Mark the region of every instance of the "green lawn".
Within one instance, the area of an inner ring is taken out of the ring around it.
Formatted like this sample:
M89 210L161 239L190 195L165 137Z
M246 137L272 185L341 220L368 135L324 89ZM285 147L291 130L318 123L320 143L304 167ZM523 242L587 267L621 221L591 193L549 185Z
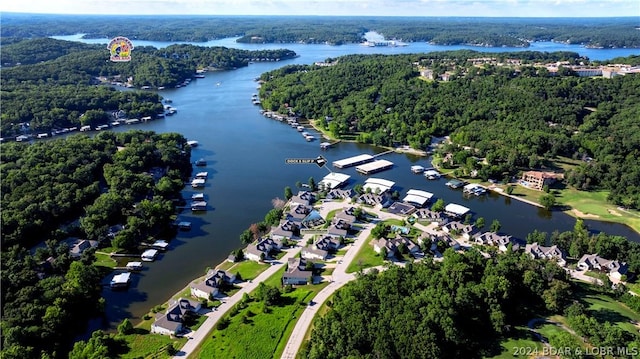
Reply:
M639 329L632 324L631 321L640 322L640 315L622 303L608 296L600 294L588 294L581 297L588 311L600 322L609 321L632 333L637 334Z
M269 267L269 264L256 262L251 260L245 260L231 266L226 270L232 273L239 273L243 281L244 280L248 280L256 278L257 276Z
M110 268L115 268L117 265L117 261L111 258L108 254L102 253L97 253L95 254L96 260L93 265L100 266Z
M362 246L356 255L353 260L349 265L346 270L347 273L351 273L359 271L361 269L378 266L383 264L384 262L380 255L374 251L371 242L374 238L370 236L364 241L366 241Z
M297 286L294 291L283 295L283 304L269 307L268 312L264 313L262 303L253 301L244 309L240 310L236 315L232 317L230 325L222 330L214 329L210 336L197 351L191 355L196 358L279 358L295 325L297 319L305 308L305 304L328 284L324 283L319 285ZM264 284L271 285L279 285L284 267L267 280Z
M519 326L514 328L509 338L505 338L500 344L502 351L501 353L487 358L496 359L523 358L530 357L526 355L517 355L520 354L525 353L533 354L542 352L543 346L527 328L523 326Z

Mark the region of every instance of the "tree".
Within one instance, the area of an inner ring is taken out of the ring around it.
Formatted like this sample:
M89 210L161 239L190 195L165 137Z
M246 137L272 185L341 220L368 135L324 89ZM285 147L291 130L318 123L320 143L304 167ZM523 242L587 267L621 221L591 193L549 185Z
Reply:
M134 328L132 324L127 317L122 321L122 323L118 325L117 330L120 335L127 335L132 333Z
M513 186L510 185L506 187L505 192L509 195L511 195L512 194L514 190L514 186Z
M479 217L475 222L475 226L479 229L481 229L485 227L485 219L483 217Z
M552 194L548 193L543 195L540 198L540 202L543 207L548 210L549 210L555 205L556 201L555 196Z
M501 226L500 222L496 219L494 219L491 224L490 231L492 232L496 232L496 233L500 230Z
M308 180L308 185L311 191L315 191L317 189L316 184L316 183L313 177L310 177Z
M253 235L253 234L248 228L241 233L240 238L241 243L246 244L248 244L252 242L254 238Z
M432 205L431 210L435 212L440 212L444 211L445 205L445 203L443 199L440 198Z
M289 200L290 199L293 197L293 193L291 187L287 186L284 190L284 195L285 199Z

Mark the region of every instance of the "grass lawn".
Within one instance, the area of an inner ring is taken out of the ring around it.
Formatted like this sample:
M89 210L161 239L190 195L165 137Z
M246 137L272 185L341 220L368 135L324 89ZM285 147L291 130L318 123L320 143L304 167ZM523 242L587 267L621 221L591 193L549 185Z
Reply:
M533 355L524 355L528 353L530 354L541 353L543 349L543 344L539 342L531 332L525 326L516 326L509 338L505 338L500 344L502 351L501 353L490 357L486 357L484 358L499 359L518 358L533 357Z
M559 191L559 193L556 197L558 203L569 206L587 216L600 220L626 224L636 231L640 233L640 213L631 210L623 212L617 206L606 201L608 191L581 191L571 188L567 188ZM577 215L569 209L566 213L575 217Z
M226 270L232 273L239 273L243 281L244 280L248 280L256 278L257 276L269 267L269 264L256 262L251 260L245 260L231 266Z
M96 260L93 265L100 266L114 269L117 265L117 261L111 258L108 254L101 253L97 253L95 254Z
M373 240L373 237L369 236L356 255L353 260L346 269L346 273L351 273L359 271L360 269L378 266L383 264L384 262L380 255L374 251L371 245L371 241Z
M228 327L222 330L214 329L209 338L191 357L214 358L279 358L295 325L297 319L305 308L304 304L316 295L328 283L324 283L319 285L297 286L294 291L283 295L282 304L278 306L271 306L266 314L262 311L263 303L252 301L246 308L241 310L232 318ZM281 276L284 271L284 267L267 280L265 284L279 286Z
M628 289L632 291L638 295L640 295L640 281L636 280L636 282L632 283L627 282L626 286L627 286Z
M637 334L639 329L629 322L631 321L640 322L640 315L622 303L608 296L600 294L588 294L582 297L582 300L592 316L596 318L600 322L609 321L632 333Z
M134 329L135 333L124 336L130 351L119 356L124 359L143 358L168 358L172 357L166 352L166 348L170 343L175 348L181 348L186 342L187 338L172 338L166 335L150 334L150 327L154 320L153 316L148 320L144 320L137 324ZM203 318L200 323L204 321Z

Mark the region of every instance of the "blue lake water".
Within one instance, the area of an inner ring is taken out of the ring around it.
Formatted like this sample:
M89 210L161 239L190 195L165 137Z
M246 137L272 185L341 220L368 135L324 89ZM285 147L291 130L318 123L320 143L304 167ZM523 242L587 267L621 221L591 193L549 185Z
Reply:
M118 131L134 129L181 133L191 140L199 140L199 146L193 150L192 159L205 158L207 166L198 170L209 171L209 177L204 191L210 207L207 212L195 214L188 212L181 213L178 219L193 222L192 231L180 233L171 243L168 251L139 274L135 274L133 284L127 292L105 291L108 321L113 325L126 317L136 319L183 288L189 281L204 274L207 267L213 267L226 258L230 251L241 246L238 235L252 223L260 221L271 207L271 200L276 197L283 198L285 185L294 189L297 181L304 183L312 176L318 182L331 168L320 168L315 165L287 165L284 160L291 157L314 158L322 154L329 162L365 153L382 153L384 149L353 143L341 143L324 152L319 149L319 141L306 142L299 132L285 124L263 117L251 101L252 93L257 92L255 79L262 73L288 64L306 64L348 54L392 54L467 49L496 52L529 50L550 51L574 51L595 60L600 60L640 53L640 49L587 49L581 46L552 43L533 43L530 48L483 48L467 46L439 46L422 43L412 43L405 47L367 47L359 45L239 44L233 39L222 39L194 45L231 47L251 50L285 48L296 51L300 56L286 61L253 64L233 71L210 72L183 88L160 91L161 96L172 99L177 115L147 123L114 129ZM395 163L394 168L375 175L396 182L396 189L403 195L411 188L433 192L436 198L470 207L476 217L484 217L487 224L496 219L502 223L502 230L520 238L536 229L548 232L571 230L576 220L562 213L550 212L495 194L479 197L464 197L461 191L450 190L444 185L446 179L431 181L411 173L410 166L418 164L430 168L429 159L403 154L392 153L382 157ZM631 240L640 241L640 236L626 226L588 220L591 229L626 236ZM367 179L351 168L339 171L352 176L349 186ZM107 39L82 40L80 35L54 37L88 43L108 43ZM135 41L134 46L166 47L171 43L144 41ZM190 187L184 190L184 197L189 198L194 191ZM306 131L320 138L319 134L310 129Z

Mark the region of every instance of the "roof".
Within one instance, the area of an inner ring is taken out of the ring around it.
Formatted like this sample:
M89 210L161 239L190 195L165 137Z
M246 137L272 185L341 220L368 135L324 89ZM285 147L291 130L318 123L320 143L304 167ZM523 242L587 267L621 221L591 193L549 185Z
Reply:
M388 168L392 167L394 164L393 162L387 160L381 159L382 160L378 160L357 166L356 169L359 172L367 174L370 173L381 171Z
M407 192L407 196L403 199L404 202L408 202L417 204L421 206L424 206L433 196L433 194L429 192L419 190L411 189Z
M352 166L359 163L364 163L370 161L371 161L375 158L371 155L367 154L363 154L361 155L355 156L333 162L333 165L340 168Z
M330 189L334 189L334 188L338 187L348 181L348 180L351 176L349 175L335 172L331 172L322 179L319 183L320 185L325 186L329 186Z
M122 273L115 275L111 281L112 284L125 284L129 282L131 273L126 272L124 273Z
M457 215L461 216L464 215L470 211L470 209L461 205L450 203L445 206L445 211Z
M379 188L381 193L391 189L395 184L396 183L392 181L379 178L373 178L373 177L367 179L363 187L366 191L369 187L373 191L374 191Z

